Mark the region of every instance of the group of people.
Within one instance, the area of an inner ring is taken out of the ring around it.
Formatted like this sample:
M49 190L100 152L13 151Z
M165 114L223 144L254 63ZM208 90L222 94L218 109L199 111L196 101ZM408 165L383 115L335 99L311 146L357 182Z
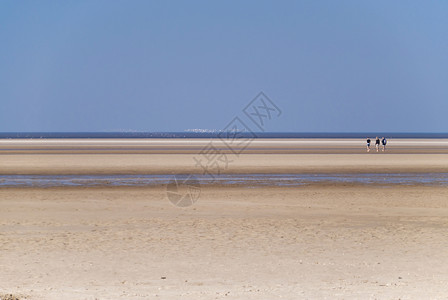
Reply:
M382 137L381 141L382 149L383 153L386 149L386 147L387 141L385 137ZM376 152L379 152L380 144L380 140L377 136L376 138L375 144L376 150ZM371 142L370 138L367 138L367 152L370 152L370 146Z

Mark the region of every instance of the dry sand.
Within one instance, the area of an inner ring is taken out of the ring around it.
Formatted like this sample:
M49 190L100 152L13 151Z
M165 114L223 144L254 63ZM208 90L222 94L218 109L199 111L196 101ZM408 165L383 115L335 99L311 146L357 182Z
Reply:
M325 183L296 187L205 186L197 203L188 208L177 208L168 201L165 187L19 188L4 187L0 189L0 300L5 293L30 299L255 299L448 299L448 188L442 187L389 185L385 186L334 184ZM349 173L448 172L448 154L444 141L434 141L413 148L406 142L387 153L366 153L363 146L336 146L332 141L291 143L252 144L246 153L234 158L223 173ZM132 150L135 146L114 141L100 149L98 144L83 147L90 142L70 145L45 141L35 142L16 140L12 142L0 141L0 175L17 174L162 174L203 172L193 163L203 142L193 149L185 149L185 145L171 145L172 153L152 151L156 144L143 145L142 153Z
M0 292L27 295L29 299L178 299L363 299L446 299L448 278L448 189L432 187L376 187L335 185L286 188L271 187L259 188L241 188L205 187L197 204L187 209L176 208L167 200L164 188L104 188L0 189L0 266Z

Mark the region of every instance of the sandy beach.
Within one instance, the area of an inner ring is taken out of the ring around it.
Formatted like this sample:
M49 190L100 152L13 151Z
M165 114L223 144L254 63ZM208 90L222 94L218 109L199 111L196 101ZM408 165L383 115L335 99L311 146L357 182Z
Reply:
M365 152L366 143L364 139L341 139L320 138L308 139L304 138L298 139L291 138L285 139L252 139L248 138L236 140L231 138L199 139L172 138L158 139L110 139L106 138L98 139L93 138L83 139L73 138L69 139L0 139L0 154L125 154L198 154L211 147L223 153L230 154L236 153L253 154L356 154ZM401 138L388 140L387 153L398 154L448 154L448 139L412 139ZM373 155L375 146L373 141L371 154Z
M448 172L448 139L422 139L418 140L398 139L389 142L386 152L376 152L373 146L370 153L366 153L364 141L356 139L284 139L258 140L235 143L229 147L220 139L154 139L63 139L59 140L45 139L11 139L9 140L0 140L0 174L45 174L49 175L78 174L196 174L204 173L204 168L197 162L202 158L207 159L211 154L218 153L222 156L220 165L211 172L218 173L300 173L329 172L340 173L361 172L370 173L431 172ZM209 147L211 140L213 147Z
M200 200L192 207L183 210L174 206L166 199L165 188L124 188L0 189L1 258L0 290L33 299L177 299L304 299L445 299L448 279L446 230L448 225L448 189L442 188L412 187L311 186L302 188L229 188L217 187L203 188Z
M57 187L47 188L2 186L0 190L0 295L12 294L21 299L232 299L446 299L448 276L447 233L448 223L448 190L446 186L410 185L374 185L324 182L291 187L240 185L236 186L210 185L202 186L199 200L192 206L185 208L176 207L168 200L165 186L139 187ZM285 153L277 149L294 148L291 144L274 143L270 145L275 153L265 154L254 153L267 145L251 144L248 153L235 156L223 173L231 174L260 173L413 173L448 173L448 156L442 140L421 144L418 151L403 142L400 152L367 153L361 144L359 150L349 149L342 153L325 143L308 143L308 147L321 149L319 153ZM185 153L184 145L173 147L176 153L134 153L128 149L119 154L102 149L99 153L82 153L73 145L41 143L42 148L38 150L28 142L16 141L14 145L1 141L0 146L0 175L121 174L154 174L201 173L201 169L193 163L199 152Z

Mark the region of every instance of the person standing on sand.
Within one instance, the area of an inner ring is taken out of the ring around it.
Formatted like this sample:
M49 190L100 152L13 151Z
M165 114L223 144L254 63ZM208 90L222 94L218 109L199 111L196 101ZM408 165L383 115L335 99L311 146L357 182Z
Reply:
M367 138L367 152L370 152L370 145L371 141L370 138Z
M384 152L386 149L387 139L386 141L385 137L383 137L381 143L382 141L382 151Z
M380 141L378 137L376 137L375 148L376 146L376 152L379 152Z

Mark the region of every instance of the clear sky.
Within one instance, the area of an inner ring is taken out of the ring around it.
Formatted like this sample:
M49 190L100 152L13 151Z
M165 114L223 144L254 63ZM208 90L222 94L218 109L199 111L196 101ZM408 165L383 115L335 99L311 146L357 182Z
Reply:
M194 128L221 129L234 117L238 115L247 103L262 90L282 109L282 115L268 124L266 131L329 132L339 131L356 132L367 131L448 132L448 1L230 1L0 1L0 131L181 131Z

